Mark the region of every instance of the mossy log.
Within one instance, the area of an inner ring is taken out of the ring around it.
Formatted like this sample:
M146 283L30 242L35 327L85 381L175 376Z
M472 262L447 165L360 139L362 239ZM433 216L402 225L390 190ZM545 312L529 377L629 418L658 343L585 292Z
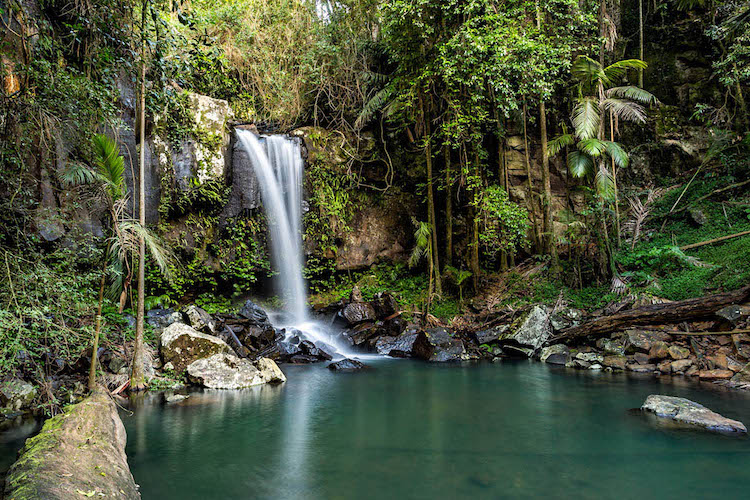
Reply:
M633 326L638 326L689 321L712 317L719 309L734 304L739 304L750 300L750 284L739 290L697 298L674 302L649 305L594 319L579 325L562 330L559 335L549 340L548 344L563 342L566 343L579 338L586 337L596 338L615 331Z
M6 478L5 495L6 500L62 500L87 498L140 499L140 495L127 463L125 452L126 433L114 403L104 389L98 389L95 393L80 403L66 408L65 412L47 420L38 435L27 439L18 460L10 469Z

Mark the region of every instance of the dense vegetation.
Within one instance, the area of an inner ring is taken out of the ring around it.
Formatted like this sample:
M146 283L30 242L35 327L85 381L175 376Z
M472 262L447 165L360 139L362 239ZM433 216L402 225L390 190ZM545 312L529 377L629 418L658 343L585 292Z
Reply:
M129 341L134 333L121 313L137 313L139 238L149 242L145 290L140 294L146 308L195 302L211 312L227 309L236 295L263 292L271 274L263 216L246 213L227 219L223 212L232 191L222 182L195 182L178 191L168 171L163 177L158 219L149 229L137 221L137 155L122 148L103 155L96 134L139 144L138 127L174 147L190 136L207 149L218 148L218 135L195 129L187 92L228 100L237 122L253 122L268 131L288 131L301 126L317 127L309 136L322 152L308 158L309 210L306 216L307 276L319 302L347 296L356 284L367 297L383 289L395 290L407 310L427 310L445 321L464 311L469 303L498 305L565 299L579 307L595 309L627 293L675 300L738 287L750 280L750 236L741 236L716 245L686 246L750 230L748 113L745 94L750 83L750 3L737 1L547 0L476 0L438 2L427 0L240 0L170 2L115 0L11 2L0 8L3 24L0 136L0 370L21 370L37 378L83 356L97 330L105 345ZM336 252L358 206L416 192L417 208L411 262L387 262L346 274L336 270ZM699 64L667 62L666 49L675 38L684 41L681 50L701 53ZM530 258L543 265L534 275L521 275L513 266ZM664 69L687 66L685 86ZM137 115L140 84L144 84L145 123ZM116 173L104 165L124 155Z

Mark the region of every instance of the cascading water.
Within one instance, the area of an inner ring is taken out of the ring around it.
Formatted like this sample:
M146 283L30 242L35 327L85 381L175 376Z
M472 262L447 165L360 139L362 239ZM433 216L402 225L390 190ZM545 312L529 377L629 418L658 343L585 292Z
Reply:
M286 299L285 311L287 318L279 326L296 329L306 338L314 342L324 342L334 347L342 356L347 350L335 340L328 329L310 319L308 314L306 288L302 273L303 261L301 230L302 187L304 178L304 164L299 143L288 137L276 135L265 136L261 139L250 131L236 129L238 139L249 155L251 163L260 185L263 204L271 234L271 244L273 263L279 274L276 281L281 296Z

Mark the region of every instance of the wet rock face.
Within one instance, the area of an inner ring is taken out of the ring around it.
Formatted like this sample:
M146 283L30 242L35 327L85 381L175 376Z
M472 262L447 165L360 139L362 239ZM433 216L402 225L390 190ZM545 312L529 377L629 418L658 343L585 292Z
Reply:
M222 340L213 336L201 333L186 324L174 323L165 329L161 336L161 355L166 367L170 367L177 372L182 372L194 361L212 356L216 354L233 354L232 349Z
M542 349L540 356L541 361L549 364L564 365L570 361L570 352L568 347L562 344L557 344Z
M426 330L426 337L430 348L426 350L424 345L417 345L418 349L415 351L416 357L432 362L445 362L460 361L466 351L462 341L451 337L448 331L443 328L435 328Z
M431 354L431 346L424 332L420 332L410 334L403 334L397 337L381 337L377 342L376 347L378 354L401 358L420 357L420 353L428 358Z
M267 314L261 307L250 300L247 300L240 311L239 315L249 320L252 325L264 327L271 326L271 324Z
M216 331L216 323L214 320L206 311L199 307L191 304L185 311L191 326L195 329L209 334L214 334Z
M254 362L225 353L221 353L195 361L187 367L187 375L190 382L210 389L239 389L269 383L286 382L286 377L273 360L262 358Z
M351 326L353 325L367 321L373 321L378 318L375 309L370 303L349 303L341 312L341 314Z
M87 498L140 499L140 495L128 466L125 452L126 434L115 405L105 392L96 392L80 403L66 408L65 413L47 420L39 434L27 440L18 460L10 469L5 483L5 499L55 499L62 500Z
M652 413L659 417L710 431L728 433L738 433L743 434L748 433L745 425L738 421L727 418L695 402L682 398L660 395L649 395L641 408L644 411Z

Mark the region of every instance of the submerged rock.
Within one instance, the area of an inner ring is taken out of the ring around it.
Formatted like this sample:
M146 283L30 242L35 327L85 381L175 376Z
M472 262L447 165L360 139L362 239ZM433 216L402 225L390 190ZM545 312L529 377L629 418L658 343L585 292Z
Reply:
M652 413L659 417L717 432L736 433L748 433L745 425L738 421L727 418L699 404L687 399L662 395L649 395L641 408L644 411Z
M362 370L368 367L365 364L355 359L350 359L346 358L330 364L327 369L338 372L352 372Z
M67 407L64 413L47 420L39 434L26 440L18 460L9 470L5 485L5 499L55 499L59 500L87 498L140 499L140 495L127 463L125 451L126 433L114 403L102 389L78 404Z
M217 337L201 333L186 324L174 323L165 329L161 336L161 353L165 366L182 373L192 362L220 353L232 354L233 352L229 345Z
M193 383L212 389L237 389L270 383L286 381L286 377L273 360L261 358L254 362L225 353L220 353L191 363L187 368L188 379Z

